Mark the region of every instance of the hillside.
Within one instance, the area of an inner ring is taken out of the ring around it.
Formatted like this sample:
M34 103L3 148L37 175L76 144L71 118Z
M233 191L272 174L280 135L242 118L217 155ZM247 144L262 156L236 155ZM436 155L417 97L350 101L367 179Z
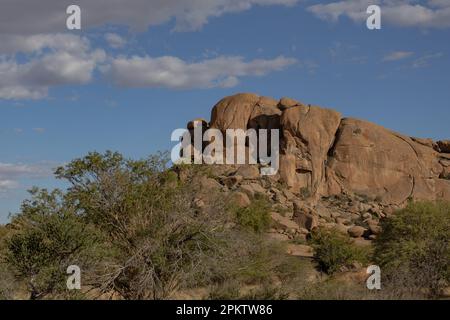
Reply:
M440 298L449 296L450 162L450 142L408 137L365 121L341 117L338 112L284 98L279 101L250 94L239 94L222 100L213 108L211 119L189 122L187 127L192 133L200 123L203 131L212 128L224 132L228 129L280 129L280 167L275 175L261 175L261 164L221 165L170 164L164 153L140 160L130 160L117 153L91 153L55 170L56 177L70 183L68 191L35 189L9 224L0 228L0 298L69 299L379 299ZM66 285L66 268L71 265L79 266L83 276L82 290L67 290ZM366 268L374 263L382 269L382 290L368 290Z

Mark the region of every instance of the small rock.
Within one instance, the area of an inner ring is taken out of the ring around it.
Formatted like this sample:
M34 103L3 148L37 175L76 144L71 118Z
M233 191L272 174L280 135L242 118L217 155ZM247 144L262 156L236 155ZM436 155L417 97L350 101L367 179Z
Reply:
M288 190L287 189L283 190L283 192L284 196L288 199L286 200L292 201L295 197L295 195L291 192Z
M287 247L287 254L294 256L309 258L315 257L314 256L314 251L312 247L306 245L294 244L289 244Z
M380 234L382 230L382 228L378 225L372 222L373 223L369 223L368 226L371 233L371 234L376 235Z
M297 224L293 221L287 218L282 216L279 213L275 212L270 213L270 214L273 220L285 230L293 230L289 233L294 233L298 231L299 231L300 228L298 224Z
M341 213L336 211L332 211L334 212L331 212L331 217L333 218L337 218L341 216Z
M281 241L287 241L289 240L289 236L276 232L271 232L267 234L271 239Z
M335 220L337 224L341 224L345 226L347 226L351 225L351 221L348 219L340 217L336 218Z
M351 237L356 238L362 237L364 234L366 230L364 227L358 226L354 226L348 229L348 233Z
M241 185L240 188L241 191L246 194L251 198L253 198L255 194L254 193L253 188L249 185Z
M238 207L243 208L248 206L252 203L251 202L249 198L245 193L239 192L235 192L232 196L232 200Z
M361 212L365 212L369 211L372 207L370 205L363 203L359 203L358 208L360 213Z
M260 194L266 194L266 189L265 189L260 185L256 183L250 183L249 185L252 189L255 194L259 193Z
M365 213L361 216L365 219L372 219L372 215L369 213L367 212Z
M194 199L193 203L196 208L200 209L205 207L205 202L201 199L195 198L197 199Z
M218 190L222 187L219 182L218 182L214 179L203 176L199 179L199 183L202 189L202 190L206 190L211 191Z
M222 183L229 188L232 188L239 184L243 179L243 177L238 175L233 175L235 176L226 177L222 178Z
M256 165L241 165L235 174L236 175L242 176L245 179L257 179L261 177L260 172L257 167Z
M301 235L308 235L310 233L307 229L300 227L299 232Z
M335 229L340 232L344 234L348 234L348 231L349 227L342 224L336 224Z

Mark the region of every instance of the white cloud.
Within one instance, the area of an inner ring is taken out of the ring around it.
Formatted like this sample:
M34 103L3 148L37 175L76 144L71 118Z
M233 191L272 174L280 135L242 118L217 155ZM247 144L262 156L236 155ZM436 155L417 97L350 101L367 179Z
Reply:
M75 3L80 6L82 11L82 28L112 24L121 24L136 29L144 30L151 26L159 25L175 19L175 29L181 31L198 29L207 23L210 18L219 16L229 13L245 11L256 5L281 5L288 6L296 4L299 0L79 0ZM39 33L60 32L66 31L66 8L74 2L70 0L41 0L37 1L27 0L1 0L0 21L0 33L33 34Z
M115 49L121 48L125 46L126 44L126 40L119 35L114 33L107 33L105 36L105 40L107 41L109 46Z
M412 67L414 68L418 68L427 67L430 65L430 61L433 60L440 58L444 55L442 52L437 52L439 53L431 53L423 56L417 59L412 63Z
M1 180L0 178L0 193L8 190L17 188L19 186L18 182L10 180Z
M269 60L259 59L250 61L246 61L241 57L220 56L198 62L188 62L174 56L152 57L108 57L102 49L92 49L89 40L83 37L69 34L43 34L27 36L0 36L0 40L5 40L5 45L0 48L0 99L39 99L47 97L50 88L63 85L82 85L90 82L97 68L103 71L116 85L128 87L145 87L190 88L232 87L238 84L240 78L246 76L261 76L273 71L281 70L290 65L297 63L295 59L280 57ZM115 45L120 45L120 37L110 33L107 38ZM19 61L16 53L25 53L26 60Z
M222 56L212 59L190 63L173 56L167 56L154 58L149 56L141 57L134 56L130 58L124 58L124 57L113 59L109 68L105 71L110 79L117 85L127 87L161 87L179 89L220 87L234 87L238 82L240 77L249 76L262 76L273 71L278 71L298 62L294 59L281 56L271 60L267 60L259 59L246 62L242 57L230 57Z
M90 45L87 38L72 34L66 33L56 33L52 34L38 34L26 36L10 35L0 35L0 54L12 55L19 52L24 53L39 53L46 49L58 50L76 53L77 52L84 52L88 50Z
M367 17L366 11L367 7L371 4L377 4L377 1L363 0L350 0L346 1L333 2L326 4L319 4L310 6L306 9L311 12L322 20L326 20L334 22L338 21L341 16L345 15L353 20L357 21L361 21Z
M405 59L413 55L415 53L408 51L394 51L384 56L383 61L396 61L400 60Z
M0 60L0 99L39 99L47 96L49 88L53 86L75 84L86 84L91 80L96 66L105 59L105 53L101 50L91 50L89 42L86 38L68 34L49 34L47 35L19 36L0 36L0 41L4 40L0 49L0 54L3 53ZM27 61L18 63L15 55L19 52L27 54Z
M18 188L20 184L18 179L27 178L43 178L51 175L51 171L48 165L42 164L34 165L3 163L0 162L0 192L4 192L13 189Z
M307 7L307 10L311 12L321 19L331 21L337 21L340 17L345 16L356 22L361 22L366 20L368 16L366 12L367 7L372 4L381 5L382 23L405 27L444 28L450 27L450 1L446 0L430 0L423 4L419 4L414 0L347 0L343 1L339 1L326 4L319 4Z

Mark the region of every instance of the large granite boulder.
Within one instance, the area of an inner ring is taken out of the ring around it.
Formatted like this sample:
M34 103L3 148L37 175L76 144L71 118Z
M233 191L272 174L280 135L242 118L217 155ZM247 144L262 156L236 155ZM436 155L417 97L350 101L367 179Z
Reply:
M306 105L293 99L283 98L279 101L253 94L238 94L223 99L213 107L210 124L203 125L223 131L227 129L280 129L280 166L279 173L281 181L287 185L291 192L315 199L330 195L351 194L366 196L386 205L402 205L409 199L450 200L450 141L444 140L435 142L430 139L413 138L400 134L366 121L341 117L339 112L315 106Z

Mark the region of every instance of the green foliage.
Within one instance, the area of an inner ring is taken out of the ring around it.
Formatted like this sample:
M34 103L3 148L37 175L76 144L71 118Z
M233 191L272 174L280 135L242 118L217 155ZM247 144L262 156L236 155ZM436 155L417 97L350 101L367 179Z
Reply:
M33 190L32 199L24 202L21 212L13 219L14 232L9 236L6 255L8 264L19 278L27 282L31 298L42 298L50 294L54 296L65 294L66 267L74 263L82 268L83 279L82 285L93 290L97 296L106 293L119 293L124 299L166 299L177 290L195 282L206 283L215 277L212 262L218 260L217 256L229 256L229 232L225 228L228 217L225 207L214 203L200 211L192 205L196 195L195 172L183 181L179 180L176 170L167 170L168 159L162 154L137 161L129 160L117 153L108 152L104 154L92 153L57 169L56 174L58 178L68 181L70 185L67 192L56 191L49 193L45 190ZM68 298L84 298L71 294ZM212 191L208 197L214 198Z
M267 230L270 226L271 220L269 210L270 212L270 207L267 200L263 198L255 198L248 207L242 208L238 208L234 209L237 221L239 225L246 229L251 230L257 233L261 233Z
M375 262L380 265L386 280L400 286L414 290L418 288L427 288L430 296L435 297L441 293L442 289L450 284L450 232L450 202L411 202L405 209L401 210L388 219L384 220L382 224L383 231L376 241L375 246Z
M234 280L230 280L232 281L225 281L227 282L217 284L212 286L206 299L211 300L236 300L240 298L240 289L241 285L238 281Z
M368 291L362 283L354 283L339 279L329 278L330 279L313 284L311 284L300 289L296 298L300 300L361 300L369 298L373 298L377 297L373 293Z
M348 236L343 234L338 231L333 229L329 230L322 228L312 231L311 242L315 250L315 258L318 262L322 270L328 274L332 274L338 271L344 267L348 267L354 262L366 262L368 258L368 253L363 249L355 246L352 241Z
M280 287L272 284L264 283L262 286L252 289L247 293L242 296L241 299L246 300L286 300L289 298L289 294Z
M263 234L270 226L270 206L267 199L256 197L247 208L228 207L227 198L219 191L207 190L207 196L200 208L196 201L205 191L198 179L212 173L201 166L176 166L169 169L166 155L160 154L138 161L130 160L117 153L108 152L104 154L91 153L56 170L56 176L69 184L67 191L33 189L29 200L24 201L19 214L15 215L9 226L0 226L0 300L24 296L20 290L26 290L31 299L56 298L77 299L94 298L114 295L126 299L169 299L175 291L200 287L210 289L208 298L221 299L284 299L289 297L288 293L297 292L302 298L359 298L349 292L354 288L350 286L340 288L334 280L326 281L321 288L310 284L307 279L317 277L313 262L286 255L284 245L269 239ZM376 261L382 268L382 275L387 277L386 286L397 283L396 270L410 276L400 279L421 288L426 287L434 297L449 283L449 203L416 203L383 222L383 231L376 243ZM324 271L333 274L357 261L365 263L369 254L366 250L355 246L349 237L334 230L317 229L312 234L310 242L314 246L317 260ZM66 270L69 265L79 265L82 271L82 290L75 293L66 289Z
M66 269L69 265L75 264L81 266L83 262L79 253L91 246L94 240L93 232L90 232L87 226L76 213L73 207L64 202L62 194L58 189L50 193L45 190L33 189L32 194L32 199L24 202L20 214L12 219L11 233L6 240L6 247L5 260L18 278L26 280L31 299L44 298L48 293L64 292Z

